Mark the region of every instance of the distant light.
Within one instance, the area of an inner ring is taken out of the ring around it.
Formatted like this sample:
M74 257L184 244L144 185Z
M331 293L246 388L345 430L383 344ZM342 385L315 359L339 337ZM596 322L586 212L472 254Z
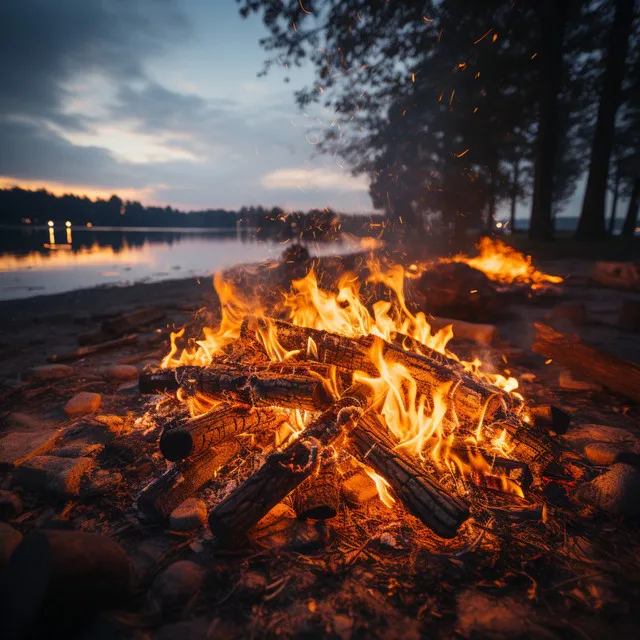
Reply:
M54 226L54 222L51 220L49 220L47 224L48 224L49 227L53 227Z
M501 222L497 222L496 225L497 228L499 229L503 227L503 223Z
M67 228L71 227L71 223L70 221L66 221L65 224Z
M86 225L87 228L92 228L92 226L93 226L91 222L87 222Z

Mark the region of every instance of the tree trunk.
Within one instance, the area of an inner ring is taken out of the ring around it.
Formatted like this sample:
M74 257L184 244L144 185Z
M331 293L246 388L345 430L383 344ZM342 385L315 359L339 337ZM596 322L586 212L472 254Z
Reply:
M610 31L605 71L598 114L592 146L589 174L581 214L575 238L584 239L597 239L604 238L606 234L605 223L605 201L610 159L612 149L616 115L621 99L622 84L625 73L625 61L627 56L629 39L634 15L634 0L617 0L614 20Z
M616 169L614 187L611 207L609 223L609 235L613 235L615 230L615 222L619 195L620 179L620 168L618 164L616 164Z
M562 80L562 67L563 43L567 20L568 0L541 0L539 4L539 13L541 21L542 33L540 52L540 113L535 155L535 164L534 187L529 234L530 238L540 240L552 240L554 231L552 213L554 178L559 127L558 98Z
M640 202L640 175L634 179L633 188L626 216L621 235L625 237L633 237L637 225L638 213Z
M515 160L513 167L513 174L511 194L510 226L511 234L516 233L516 209L518 197L519 169L520 160Z

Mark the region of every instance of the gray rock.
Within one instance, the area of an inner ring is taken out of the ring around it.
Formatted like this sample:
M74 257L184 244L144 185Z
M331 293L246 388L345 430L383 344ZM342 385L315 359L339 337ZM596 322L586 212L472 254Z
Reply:
M101 403L101 395L97 393L83 391L75 395L72 399L68 401L64 408L64 411L67 416L71 418L78 417L97 411Z
M171 529L177 531L188 531L198 528L203 525L206 520L207 514L207 508L205 503L201 499L195 498L189 498L174 509L169 518L169 524Z
M584 504L595 507L615 517L627 517L634 518L640 516L640 472L635 468L625 463L616 463L603 474L578 488L575 494L575 498Z
M16 517L22 513L23 507L21 499L15 492L4 490L0 490L0 520L10 520Z
M13 486L21 486L26 490L41 493L52 493L62 496L79 496L83 479L97 466L92 458L62 458L54 456L37 456L28 460L16 469L13 475Z
M199 565L190 561L182 560L172 564L155 579L151 589L152 593L166 612L186 607L198 595L204 580L204 569Z
M74 374L74 370L71 366L62 364L50 364L41 366L35 368L33 372L33 377L39 380L46 381L61 379L68 377Z
M18 431L9 433L0 439L0 469L11 469L21 464L30 458L47 453L53 449L60 435L59 431L46 430L34 432Z
M20 543L22 539L22 534L11 526L5 523L0 523L0 569L5 567L14 551Z
M574 450L585 455L588 459L596 464L609 465L623 460L626 454L640 454L640 440L634 432L619 428L596 424L588 424L572 427L561 437Z

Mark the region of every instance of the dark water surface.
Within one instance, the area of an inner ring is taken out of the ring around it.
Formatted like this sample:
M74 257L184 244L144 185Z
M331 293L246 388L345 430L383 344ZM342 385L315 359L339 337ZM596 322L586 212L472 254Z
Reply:
M155 282L163 280L209 275L215 271L246 262L253 262L280 255L288 244L275 241L256 241L246 230L242 232L193 229L152 229L72 228L58 225L54 228L0 228L0 300L9 300L99 286L124 286L140 282ZM306 244L313 256L339 253L355 248L354 244L347 242Z

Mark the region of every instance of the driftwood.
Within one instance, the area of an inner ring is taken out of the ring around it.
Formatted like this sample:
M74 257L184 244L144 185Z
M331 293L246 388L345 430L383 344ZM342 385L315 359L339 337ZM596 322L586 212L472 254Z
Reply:
M340 481L336 466L332 459L322 460L318 467L293 493L293 506L298 519L328 519L336 516L340 502Z
M268 429L276 430L286 420L286 416L281 412L268 408L249 407L242 405L233 405L224 403L199 416L187 419L172 428L165 429L160 439L160 449L165 458L170 461L177 461L192 456L197 456L222 442L242 433L260 431Z
M112 318L105 319L102 323L101 328L102 332L117 337L136 331L140 328L159 321L165 318L166 314L166 309L159 307L148 307L139 309L135 311Z
M378 376L379 372L369 355L377 339L381 341L383 357L387 361L403 364L416 381L418 391L430 397L443 384L450 384L448 396L460 420L473 423L484 417L488 419L500 413L506 408L518 414L523 406L520 399L498 388L480 381L465 371L459 363L422 345L420 354L407 351L401 347L371 335L357 338L350 338L323 331L300 327L281 321L271 320L274 324L279 342L287 351L297 350L307 358L335 366L348 371L360 370L372 376ZM267 321L251 317L246 319L240 333L267 332ZM311 340L314 346L308 349Z
M212 479L219 469L229 462L240 450L239 444L233 441L224 443L215 449L207 450L198 457L176 463L160 476L147 485L139 494L136 501L137 509L148 517L157 520L166 520L174 509L185 500L193 495L208 482Z
M123 346L136 344L138 336L134 334L131 335L90 346L81 347L74 351L60 354L55 354L47 358L47 361L51 363L70 362L101 352Z
M299 486L311 475L316 468L321 451L342 435L344 428L359 415L359 411L362 401L354 398L343 398L310 424L300 436L278 452L271 455L259 470L248 478L210 512L209 524L217 545L224 548L241 545L245 539L248 531L277 504Z
M455 536L459 527L469 516L468 504L451 495L434 479L430 477L417 460L406 457L395 448L396 444L376 414L368 413L361 418L348 435L348 449L362 462L370 467L384 478L390 484L392 494L406 507L408 511L438 535L444 538L450 538Z
M561 364L566 367L578 376L595 383L601 384L640 403L640 366L631 362L583 342L578 336L559 333L550 327L540 323L535 323L536 337L533 346L534 351Z
M175 369L149 369L144 371L139 382L140 393L156 393L180 388L189 393L200 393L211 398L245 404L251 406L274 406L312 410L321 410L330 406L335 399L318 370L314 376L309 368L298 365L289 365L285 367L265 366L241 368L225 364L212 364L206 367L179 367ZM323 373L330 376L328 367L324 367Z

